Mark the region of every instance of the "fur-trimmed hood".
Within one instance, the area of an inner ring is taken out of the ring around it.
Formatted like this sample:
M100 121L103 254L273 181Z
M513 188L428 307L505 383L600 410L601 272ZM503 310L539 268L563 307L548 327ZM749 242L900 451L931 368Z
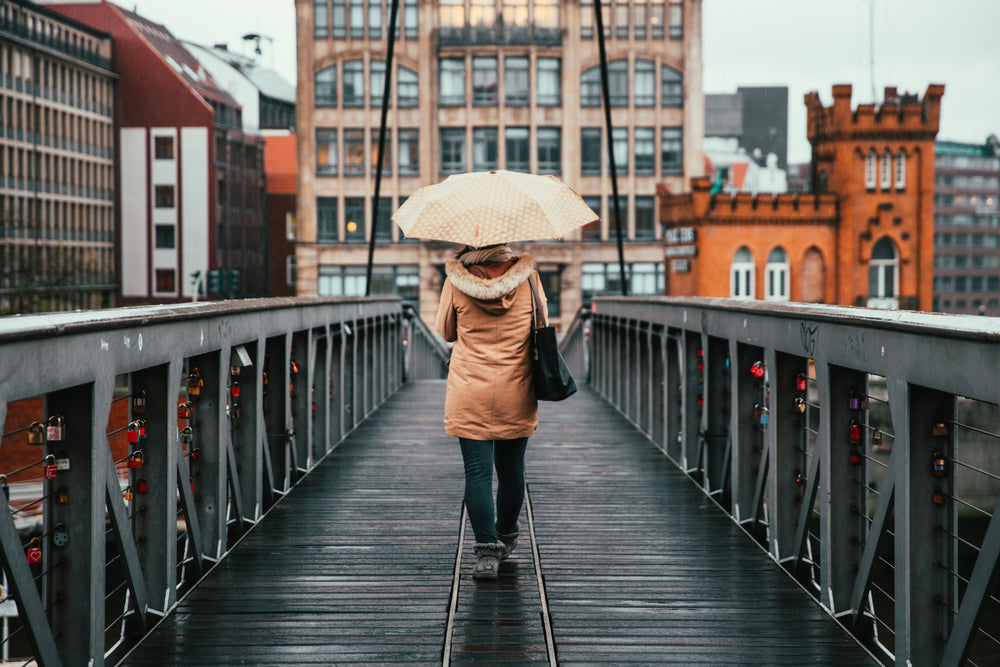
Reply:
M496 278L482 278L469 272L459 260L451 260L446 263L445 271L447 276L456 289L477 301L478 305L488 312L499 313L507 310L512 306L517 288L528 279L534 269L533 258L528 254L524 254L503 274Z

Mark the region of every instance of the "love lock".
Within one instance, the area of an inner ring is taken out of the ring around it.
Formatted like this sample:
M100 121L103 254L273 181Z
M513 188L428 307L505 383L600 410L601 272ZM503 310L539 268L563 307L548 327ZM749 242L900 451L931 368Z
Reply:
M52 540L53 545L61 548L66 546L69 541L69 533L64 523L58 523L53 531Z

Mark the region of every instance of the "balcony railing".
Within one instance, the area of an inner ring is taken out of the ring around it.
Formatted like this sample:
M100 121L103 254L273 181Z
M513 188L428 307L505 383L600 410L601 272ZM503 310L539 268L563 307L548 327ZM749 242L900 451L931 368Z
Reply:
M501 46L530 45L546 47L558 47L562 45L562 29L531 25L523 26L510 26L498 22L492 25L474 25L466 24L462 26L442 27L438 29L438 48L461 47L480 45Z

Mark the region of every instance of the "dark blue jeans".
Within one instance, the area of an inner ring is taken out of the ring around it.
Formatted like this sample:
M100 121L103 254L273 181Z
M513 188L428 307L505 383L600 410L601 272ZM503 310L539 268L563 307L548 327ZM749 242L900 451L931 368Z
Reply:
M498 541L498 534L510 535L519 532L518 519L525 496L524 459L528 438L509 440L481 441L459 438L464 461L465 477L465 503L477 543L493 543ZM498 484L495 515L492 494L493 468L497 471Z

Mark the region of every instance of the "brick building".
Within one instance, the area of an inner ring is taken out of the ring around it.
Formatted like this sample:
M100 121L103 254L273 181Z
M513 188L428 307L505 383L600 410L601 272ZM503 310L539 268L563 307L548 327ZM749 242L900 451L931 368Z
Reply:
M269 224L269 245L268 296L294 296L296 292L295 242L297 237L296 210L297 201L296 186L297 174L296 149L297 139L295 134L265 136L264 167L266 179L267 208Z
M932 310L934 153L944 86L930 85L922 99L887 86L883 103L851 106L851 85L833 86L833 105L824 108L816 92L806 95L807 135L812 145L812 193L768 196L711 194L708 179L693 179L691 194L671 195L661 189L661 220L666 224L667 294L801 301L888 308Z

